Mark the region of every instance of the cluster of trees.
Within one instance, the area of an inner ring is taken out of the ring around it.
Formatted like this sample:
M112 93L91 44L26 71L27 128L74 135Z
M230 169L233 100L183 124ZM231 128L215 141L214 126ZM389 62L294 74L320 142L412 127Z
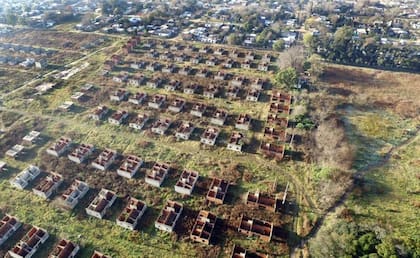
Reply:
M334 34L330 36L317 36L305 35L304 42L310 49L314 53L318 53L324 58L330 61L341 63L359 65L363 66L378 67L393 69L403 69L416 71L420 71L420 49L411 46L397 47L387 44L380 44L378 37L372 37L364 38L360 37L354 38L353 28L349 26L343 26L336 30Z

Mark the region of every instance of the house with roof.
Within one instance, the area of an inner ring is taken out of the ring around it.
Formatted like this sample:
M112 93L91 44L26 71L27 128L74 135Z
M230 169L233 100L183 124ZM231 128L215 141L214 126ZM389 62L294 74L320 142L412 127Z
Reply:
M176 192L177 192L184 195L191 195L195 185L197 183L199 176L198 172L190 170L183 170L177 182L174 187Z
M25 148L23 145L17 144L11 148L6 151L5 155L11 158L15 159L19 157L23 152Z
M89 116L90 118L94 120L98 120L98 121L103 119L108 113L109 112L109 108L105 106L98 106Z
M147 97L147 93L143 92L137 92L128 99L128 102L136 105L140 105L145 101Z
M173 232L173 231L178 220L183 210L183 204L175 201L168 200L163 208L160 213L156 221L155 222L155 227L160 230L162 230L168 232Z
M272 212L276 212L277 208L278 199L276 195L268 194L270 193L265 193L258 191L254 192L248 192L247 195L246 200L246 204L251 207L258 209L264 209Z
M132 178L139 170L143 163L143 159L137 156L133 155L128 155L124 160L117 170L117 174L123 177L130 178Z
M128 117L128 112L125 110L119 110L115 112L108 118L108 121L110 124L119 125L123 124Z
M206 200L215 204L223 204L226 195L229 187L229 182L225 180L217 178L213 178L212 182L206 196Z
M41 133L38 131L32 131L30 132L22 138L23 143L29 145L36 143L39 140L40 136Z
M55 246L53 250L48 257L49 258L74 258L77 254L80 249L79 245L76 244L70 241L65 239L61 239Z
M89 190L89 186L84 182L79 180L74 180L71 185L67 188L61 196L61 201L63 206L72 209L78 204L79 200L83 198Z
M186 104L186 100L181 98L176 98L169 104L168 109L168 110L172 112L177 113L181 112Z
M160 187L169 172L170 169L170 165L165 163L156 162L153 166L152 169L147 171L146 174L145 178L145 182L151 185L156 187Z
M52 172L49 175L41 181L38 185L33 188L33 192L37 195L45 199L48 199L53 193L57 191L58 187L62 184L63 180L63 178L60 174Z
M29 258L33 256L44 242L48 239L49 235L47 231L39 227L33 226L22 238L8 253L11 257L16 258Z
M108 209L112 206L116 199L116 193L112 191L102 188L101 190L95 198L89 205L85 210L88 215L101 219L104 217Z
M129 123L129 127L134 129L137 130L142 130L149 119L149 117L147 114L141 113L136 115Z
M261 153L267 157L276 159L277 160L282 160L284 156L284 150L285 152L284 145L271 143L263 141L260 146L260 149Z
M117 225L130 230L134 230L146 210L147 206L144 202L132 197L131 196L128 203L126 206L120 214L116 220Z
M149 99L148 105L150 108L159 109L163 106L166 100L166 96L165 95L157 94L155 96L154 94L150 100Z
M112 164L115 160L117 156L117 152L115 150L109 149L104 149L99 155L92 163L91 165L95 168L103 171L107 170Z
M11 178L10 182L12 186L22 190L29 184L29 182L33 181L40 173L41 172L39 168L35 166L31 165L28 166L28 167L23 170L12 179Z
M16 217L6 214L2 219L0 222L0 246L12 236L22 224Z
M172 123L171 119L167 118L161 118L159 119L153 123L151 130L153 133L161 135L164 135L167 131L171 125Z
M212 115L210 121L210 123L221 126L223 126L226 121L228 114L226 110L222 109L216 109Z
M212 146L215 145L218 135L219 137L220 131L218 128L209 126L206 129L202 134L200 138L200 142L204 144Z
M117 89L115 92L114 90L110 96L110 100L113 101L118 102L126 100L129 94L129 92L127 90L123 89Z
M89 144L86 144L82 143L68 155L69 160L70 160L79 164L83 163L88 157L88 156L92 154L94 150L95 149L93 145Z
M211 240L215 226L217 222L217 218L216 215L208 211L202 210L201 209L196 219L190 235L191 240L209 245L211 242Z
M259 237L262 241L270 242L273 233L273 229L274 227L272 223L265 221L248 217L242 214L241 219L240 225L238 228L238 232L248 236L255 236Z

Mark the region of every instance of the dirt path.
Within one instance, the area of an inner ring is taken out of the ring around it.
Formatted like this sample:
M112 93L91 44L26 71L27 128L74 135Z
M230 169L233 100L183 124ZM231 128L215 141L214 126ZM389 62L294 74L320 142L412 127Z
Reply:
M290 257L296 257L297 251L301 249L308 243L310 239L314 238L320 229L323 225L326 217L336 211L336 209L343 205L355 188L355 184L353 183L334 204L330 207L318 218L310 232L301 240L300 244L291 250ZM413 136L409 138L397 145L392 147L386 154L383 159L375 163L370 164L366 166L362 169L356 172L353 177L355 180L359 180L363 178L366 174L375 169L385 166L389 161L393 154L412 143L416 140L419 131L418 127Z

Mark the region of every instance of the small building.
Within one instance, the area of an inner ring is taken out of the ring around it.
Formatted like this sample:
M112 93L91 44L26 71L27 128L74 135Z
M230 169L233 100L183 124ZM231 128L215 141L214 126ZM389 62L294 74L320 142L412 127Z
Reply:
M5 155L14 159L16 159L22 152L23 154L23 152L25 148L23 145L17 144L15 145L11 148L6 151Z
M84 182L78 180L74 180L70 186L70 187L66 189L64 193L61 195L61 199L63 206L72 209L78 204L79 200L83 198L89 190L89 186Z
M190 236L191 240L209 245L210 244L213 233L217 220L217 219L216 215L210 212L204 210L200 210L193 227Z
M53 172L51 172L48 176L41 181L34 189L33 187L33 192L37 195L45 199L48 199L58 188L62 183L63 179L61 175Z
M39 168L35 166L31 165L30 166L21 171L21 172L12 179L11 178L10 182L12 186L22 190L29 184L29 182L33 181L40 173L41 172Z
M270 158L273 158L277 160L282 160L284 156L284 145L274 144L275 143L262 142L260 148L262 154Z
M222 109L216 109L212 115L211 120L210 118L210 123L221 126L223 126L227 118L228 114L226 110Z
M151 185L159 188L166 177L170 169L169 165L165 163L160 163L156 162L152 168L152 169L147 171L146 174L145 178L145 182Z
M239 246L235 245L232 253L231 258L269 258L269 255L257 252L251 252Z
M246 99L247 101L258 102L261 92L261 91L256 89L250 88L247 92Z
M117 174L123 177L130 178L131 178L135 175L142 165L143 163L143 159L137 156L133 155L128 155L124 160L123 162L117 170Z
M95 250L92 256L90 257L93 258L112 258L109 256L105 255L102 253Z
M140 105L145 101L147 97L147 93L143 92L138 92L136 93L128 99L128 103L129 102L136 105Z
M255 79L251 84L251 88L258 90L263 90L264 86L265 83L263 79L259 78Z
M117 152L114 150L109 149L105 149L105 150L101 152L99 156L92 162L92 167L104 171L108 169L117 157Z
M128 112L124 110L119 110L115 112L111 115L112 116L108 118L108 122L111 124L118 125L120 125L124 123L128 116Z
M64 102L58 106L58 110L60 110L64 112L68 112L74 107L74 103L71 101L66 101Z
M24 144L28 144L29 145L33 144L37 141L39 140L40 136L41 133L38 131L32 131L30 132L26 135L24 136L22 140Z
M156 134L163 135L166 133L170 126L171 126L172 122L169 118L161 118L159 119L153 123L151 130L152 132Z
M239 93L239 87L235 86L229 86L226 91L226 97L233 99L237 98Z
M178 139L188 140L193 132L195 128L193 124L191 122L183 121L179 126L176 131L175 137Z
M202 118L201 117L203 116L207 109L207 105L203 103L194 103L190 112L190 114L194 116Z
M166 100L166 96L165 95L157 94L153 96L152 97L150 101L149 99L148 106L155 109L160 109L162 107Z
M282 141L283 143L286 139L286 133L285 129L280 128L276 127L265 127L264 130L264 137L265 137L278 141Z
M119 89L115 91L110 95L110 100L113 101L119 102L127 99L129 92L124 89Z
M249 130L251 126L251 122L252 120L250 116L251 115L245 114L240 114L237 120L236 119L235 127L236 129L245 130Z
M244 144L244 136L242 133L238 132L233 132L230 137L229 140L227 147L227 149L240 152L242 151L242 148Z
M169 91L175 91L180 88L181 88L182 84L180 81L176 80L172 80L167 84L165 85L165 89Z
M70 138L65 137L61 137L60 139L47 149L47 153L54 156L59 157L63 154L71 147L72 141Z
M242 215L241 220L240 226L238 228L238 232L239 232L248 236L257 236L262 240L268 242L270 242L272 236L273 230L273 225L272 223L261 220L255 219Z
M181 194L186 195L191 195L195 185L198 180L199 176L198 172L190 170L183 170L175 186L175 191Z
M0 246L11 237L22 224L17 218L10 215L6 214L2 219L0 222L0 233L1 231L0 238Z
M131 197L127 205L121 213L116 220L117 225L130 230L134 230L145 211L147 207L145 203L135 198Z
M83 92L77 91L79 92L75 92L70 98L73 100L80 102L84 100L85 98L86 100L86 94Z
M43 243L48 239L49 235L47 231L41 228L34 226L25 234L25 235L8 253L11 257L16 258L28 258L32 257Z
M274 91L271 96L271 102L275 103L279 103L285 105L290 105L292 100L292 96L289 94L283 93L278 91Z
M203 133L201 136L200 141L202 143L207 145L211 145L211 146L215 145L218 135L219 137L220 131L218 128L212 127L208 127Z
M137 116L129 122L129 127L138 130L142 130L149 119L149 116L146 114L137 114Z
M65 239L61 239L50 254L48 258L74 258L77 254L80 249L79 245L76 244L70 241Z
M213 178L210 188L206 196L206 200L213 203L218 204L223 204L226 195L229 187L229 182L225 180L217 178Z
M173 232L173 231L178 220L183 210L183 205L180 203L174 201L168 200L163 208L160 213L159 216L155 222L155 226L157 229L169 232Z
M270 106L269 112L273 114L278 115L282 114L285 115L289 115L290 111L290 106L275 102L276 103L271 103Z
M105 106L98 106L89 116L91 119L96 120L101 120L108 114L109 110L109 108Z
M268 193L262 193L258 191L256 192L248 192L246 200L246 204L249 206L259 209L263 209L268 210L274 212L276 212L277 208L277 204L278 200L277 196L274 196Z
M79 164L83 163L88 157L88 156L92 154L94 150L94 146L90 144L86 144L82 143L68 155L69 160L70 160Z
M101 219L104 217L108 209L112 206L116 199L116 195L115 192L105 189L101 189L101 190L95 198L89 205L85 210L88 215Z
M169 105L168 110L174 112L174 113L178 113L182 111L186 103L186 100L181 98L175 98Z
M275 114L268 114L266 122L267 124L268 125L272 127L285 128L289 127L288 126L288 118L286 117L279 116Z
M191 84L184 86L183 90L184 94L195 94L197 91L199 87L199 85L192 83Z

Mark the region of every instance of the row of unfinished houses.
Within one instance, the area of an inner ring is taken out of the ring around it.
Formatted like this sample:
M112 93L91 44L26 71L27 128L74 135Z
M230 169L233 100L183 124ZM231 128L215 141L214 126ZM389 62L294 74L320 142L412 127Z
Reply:
M18 258L32 258L40 248L47 240L50 236L48 232L44 229L33 225L27 233L14 245L12 249L7 252L9 257ZM48 258L75 258L80 249L79 245L71 241L64 239L60 239L48 256ZM13 236L23 223L19 221L19 219L13 216L6 214L0 222L0 247L10 238ZM91 257L92 258L109 258L109 257L95 250Z

